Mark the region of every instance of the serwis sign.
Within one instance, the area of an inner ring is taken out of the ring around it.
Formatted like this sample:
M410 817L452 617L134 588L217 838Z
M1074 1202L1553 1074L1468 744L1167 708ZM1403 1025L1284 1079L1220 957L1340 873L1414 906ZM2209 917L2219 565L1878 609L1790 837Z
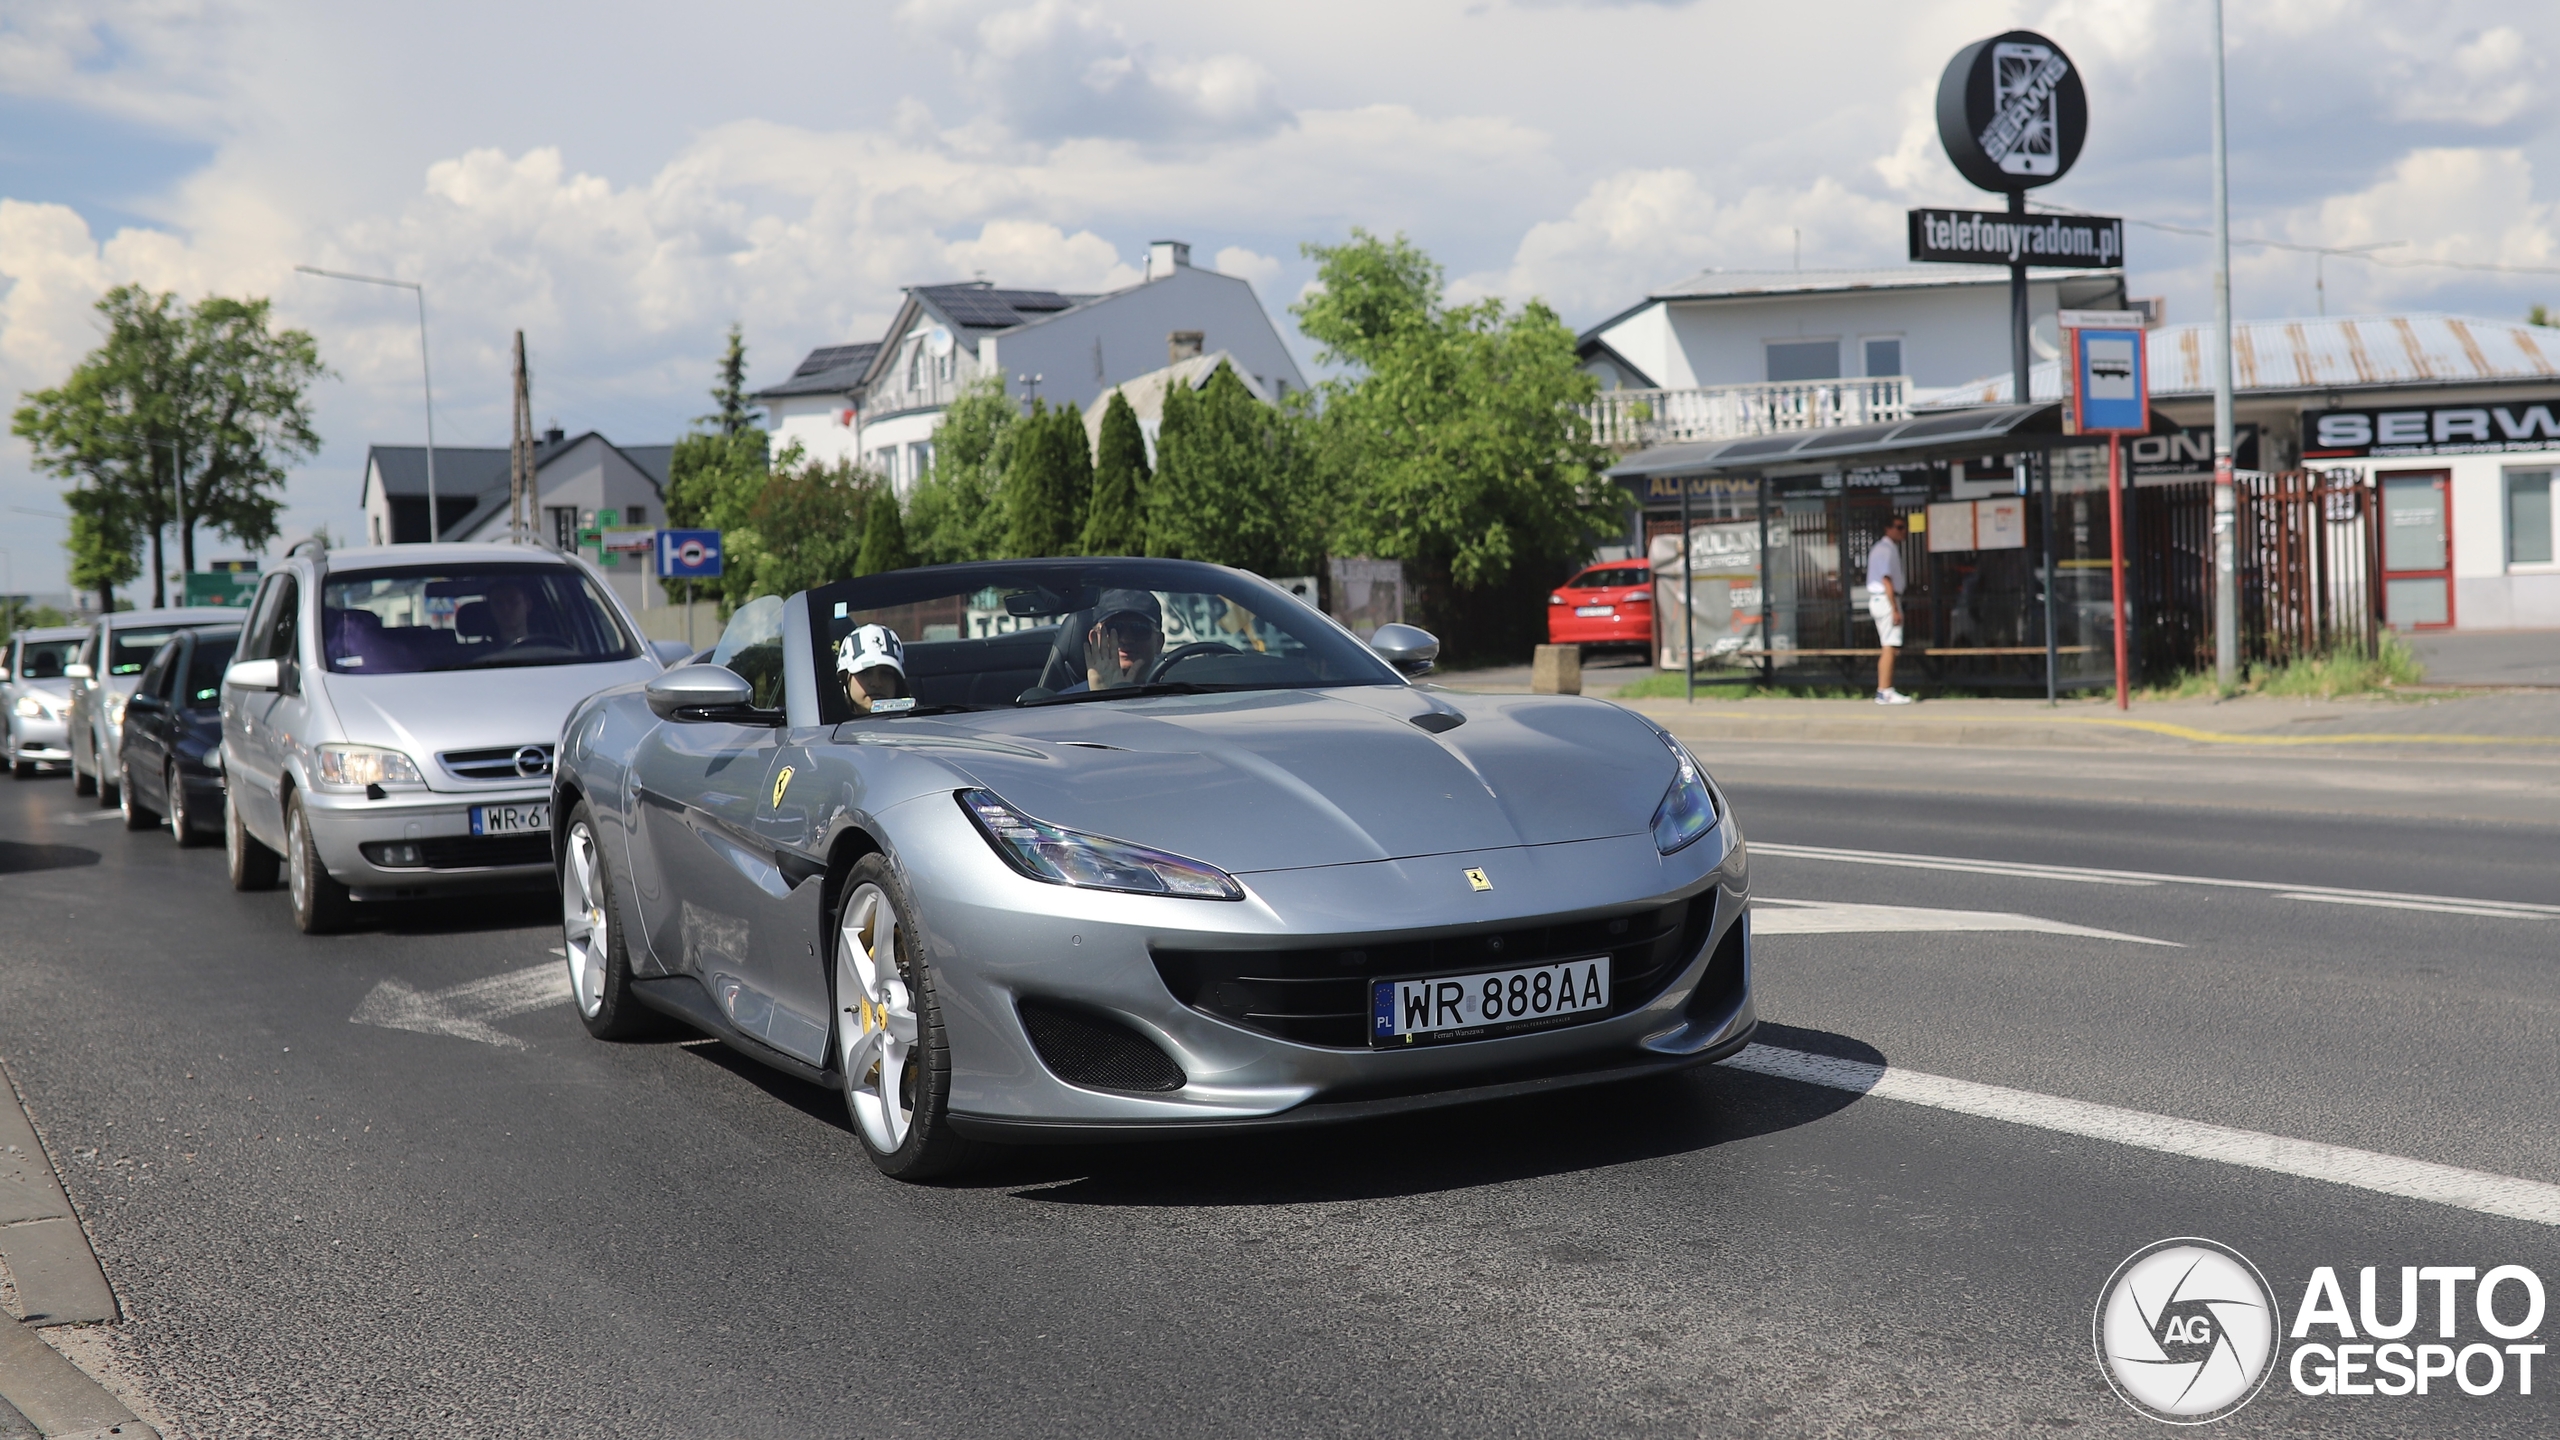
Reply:
M2417 456L2560 450L2560 397L2542 401L2309 412L2304 415L2304 459Z
M2034 32L2011 31L1968 46L1956 55L1943 74L1937 101L1937 121L1943 145L1959 172L1976 187L1997 192L2016 192L2054 182L2070 169L2082 148L2087 128L2087 97L2076 69L2056 43Z

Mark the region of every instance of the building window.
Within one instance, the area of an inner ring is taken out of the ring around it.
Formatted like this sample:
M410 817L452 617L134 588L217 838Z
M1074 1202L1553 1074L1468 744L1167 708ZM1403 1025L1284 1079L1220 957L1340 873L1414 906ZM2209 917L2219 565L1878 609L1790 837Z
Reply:
M2509 472L2507 477L2508 564L2513 565L2539 565L2552 563L2555 554L2552 496L2553 471L2547 470Z
M1840 378L1840 346L1838 340L1773 341L1766 344L1767 378L1770 382L1795 382Z
M1903 375L1902 340L1898 337L1875 337L1864 340L1864 374L1869 377L1889 377Z
M930 441L910 442L907 448L906 480L911 484L922 479L932 465L932 445Z
M624 524L628 527L638 528L646 525L647 507L643 504L631 504L623 507Z
M576 549L578 512L574 507L548 507L553 524L555 547L564 552L572 552Z

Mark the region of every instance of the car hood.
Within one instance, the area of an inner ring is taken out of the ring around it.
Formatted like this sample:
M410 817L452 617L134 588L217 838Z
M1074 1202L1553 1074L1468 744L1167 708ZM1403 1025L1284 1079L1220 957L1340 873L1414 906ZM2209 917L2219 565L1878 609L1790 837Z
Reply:
M963 721L906 723L992 743L955 745L940 755L951 767L1033 816L1066 827L1149 844L1243 873L1585 840L1646 831L1677 767L1652 726L1619 706L1574 697L1478 696L1392 687L1159 697L995 712ZM1437 734L1413 722L1435 711L1464 722Z
M399 749L418 760L431 788L455 788L456 784L434 761L439 752L557 743L566 716L582 700L599 690L652 677L661 671L652 660L631 660L599 664L505 668L476 671L364 676L331 672L322 683L344 740Z

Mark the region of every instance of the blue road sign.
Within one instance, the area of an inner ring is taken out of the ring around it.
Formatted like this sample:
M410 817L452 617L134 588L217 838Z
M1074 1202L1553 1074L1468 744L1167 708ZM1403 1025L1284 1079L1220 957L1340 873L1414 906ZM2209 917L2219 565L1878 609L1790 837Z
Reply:
M2075 382L2073 389L2074 429L2081 433L2142 433L2149 429L2146 338L2140 327L2093 327L2068 329L2071 345L2069 355Z
M718 530L684 530L667 529L657 532L657 576L667 579L719 578L723 574L721 536Z

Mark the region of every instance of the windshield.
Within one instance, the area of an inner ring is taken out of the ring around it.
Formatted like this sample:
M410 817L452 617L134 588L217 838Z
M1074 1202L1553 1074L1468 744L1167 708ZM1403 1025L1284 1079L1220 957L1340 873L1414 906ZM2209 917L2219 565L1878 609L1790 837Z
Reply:
M637 641L626 634L589 578L565 565L537 563L405 568L329 576L323 588L322 632L327 663L331 671L369 675L594 663L637 657Z
M23 646L18 679L55 679L63 677L64 668L82 643L78 638L26 642Z
M146 629L117 629L110 631L109 663L107 673L112 676L138 675L161 646L183 627Z
M198 631L179 695L179 702L188 709L219 709L221 682L235 651L240 631L235 627Z
M1098 701L1165 690L1262 690L1348 685L1402 685L1403 678L1331 621L1261 578L1188 560L1042 560L933 567L847 581L808 592L822 711L831 724L855 717Z

